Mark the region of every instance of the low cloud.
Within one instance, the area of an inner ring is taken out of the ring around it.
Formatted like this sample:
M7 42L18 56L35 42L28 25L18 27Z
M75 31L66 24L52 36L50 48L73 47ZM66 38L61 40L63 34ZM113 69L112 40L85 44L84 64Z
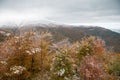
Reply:
M7 22L15 22L15 23L23 21L36 20L40 20L44 19L57 22L60 23L76 24L81 23L119 23L120 19L120 4L119 6L120 0L0 0L0 24L4 24Z

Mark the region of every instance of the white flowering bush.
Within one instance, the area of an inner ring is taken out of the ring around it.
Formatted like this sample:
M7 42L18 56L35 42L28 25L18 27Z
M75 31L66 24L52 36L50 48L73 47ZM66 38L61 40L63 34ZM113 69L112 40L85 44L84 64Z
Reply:
M24 51L30 55L32 55L36 53L40 53L41 52L41 48L33 48L30 50L29 50Z
M19 74L17 75L24 73L22 72L26 70L26 68L22 66L14 66L10 68L11 73L14 74Z
M1 64L3 65L7 65L7 62L5 61L0 61Z

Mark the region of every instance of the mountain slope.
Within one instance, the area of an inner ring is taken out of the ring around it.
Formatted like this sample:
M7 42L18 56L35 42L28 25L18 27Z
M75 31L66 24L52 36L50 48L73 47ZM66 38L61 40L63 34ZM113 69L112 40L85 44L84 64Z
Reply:
M120 52L120 34L104 28L98 27L68 27L61 26L57 27L37 27L37 31L47 31L52 33L55 40L60 40L66 38L67 38L71 41L77 41L82 40L80 39L86 36L97 36L103 39L104 40L105 40L107 47L107 48L111 49L110 48L114 50L116 52Z
M40 25L32 25L24 26L21 30L23 31L21 32L32 31L30 30L34 31L41 32L45 31L50 32L54 35L53 36L54 41L57 41L67 38L72 42L75 41L80 41L81 39L82 38L86 36L86 37L89 36L97 36L103 39L104 40L105 40L107 48L112 49L116 52L119 52L120 54L120 34L104 28L99 27L87 26L79 26L63 25L49 24L45 25L47 24L44 24ZM11 29L9 30L14 32L14 33L18 32L19 28L16 29L12 28L14 29Z

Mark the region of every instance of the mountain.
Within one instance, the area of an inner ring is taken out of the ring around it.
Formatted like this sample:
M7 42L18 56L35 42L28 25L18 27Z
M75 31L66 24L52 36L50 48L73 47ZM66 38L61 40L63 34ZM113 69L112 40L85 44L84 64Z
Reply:
M86 37L89 36L96 36L102 38L104 41L105 39L106 44L107 48L106 46L107 49L111 49L116 52L119 52L120 54L120 34L116 32L112 31L111 30L96 26L81 26L65 25L49 24L41 24L37 25L31 25L23 26L21 30L24 32L31 30L29 31L33 30L31 31L43 32L45 31L50 32L54 35L53 36L54 41L59 41L63 39L68 38L71 42L76 41L80 41L81 39L82 38L86 36ZM18 32L19 28L14 29L13 27L12 29L9 30L14 32L14 33Z

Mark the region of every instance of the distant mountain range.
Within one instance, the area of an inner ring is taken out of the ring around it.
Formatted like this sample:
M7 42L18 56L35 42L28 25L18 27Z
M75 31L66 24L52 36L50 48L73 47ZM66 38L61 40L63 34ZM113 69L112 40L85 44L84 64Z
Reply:
M86 36L86 37L89 36L97 36L103 39L104 41L105 39L106 44L107 48L106 46L107 49L111 49L115 51L116 52L120 53L120 33L115 32L108 29L102 28L103 27L91 26L77 26L65 25L49 24L41 24L37 25L27 25L21 28L23 29L20 29L24 31L28 31L30 30L40 32L45 31L50 32L54 35L53 36L54 41L59 41L63 39L68 38L71 42L76 41L80 41L81 39L82 38ZM0 30L8 31L6 32L8 33L10 32L14 33L12 32L17 33L19 29L20 28L15 27L17 28L1 28ZM0 32L0 41L1 39L3 40Z

